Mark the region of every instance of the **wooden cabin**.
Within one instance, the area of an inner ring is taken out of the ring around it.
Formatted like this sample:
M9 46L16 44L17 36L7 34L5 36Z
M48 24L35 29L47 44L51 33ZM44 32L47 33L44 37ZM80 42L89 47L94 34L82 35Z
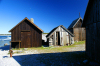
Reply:
M86 37L85 38L86 31L85 33L85 28L83 27L81 27L83 19L80 17L78 18L72 22L68 28L68 30L74 34L74 41L84 41Z
M30 20L28 18L24 18L24 19L9 31L10 33L11 31L11 47L16 48L22 48L35 47L40 47L42 44L42 34L43 30L42 30L37 26Z
M59 26L50 31L48 35L46 36L47 38L47 42L49 46L56 46L60 45L58 46L70 45L74 43L74 35L67 29L62 25Z
M88 57L99 62L100 62L100 0L89 0L88 3L84 17L83 21L82 26L86 28L86 53Z

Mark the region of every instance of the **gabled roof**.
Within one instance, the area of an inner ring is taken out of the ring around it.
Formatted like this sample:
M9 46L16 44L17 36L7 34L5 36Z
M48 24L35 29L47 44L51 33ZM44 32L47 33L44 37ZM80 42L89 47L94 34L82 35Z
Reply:
M14 27L8 32L10 32L16 27L22 23L22 21L23 23L25 19L26 20L37 28L41 31L43 32L43 30L41 29L36 25L32 22L26 17Z
M70 34L70 35L74 37L74 35L67 29L62 25L61 25L57 27L56 26L53 30L52 29L46 37L49 37L58 27L62 27L64 29L66 29L64 30Z
M47 37L55 31L55 30L60 26L56 27L52 30L48 33L50 34L46 34L48 35L45 37Z
M76 19L70 24L71 25L67 28L69 29L72 28L77 24L80 19L82 20L82 18L80 17Z
M85 27L86 25L86 21L88 16L88 12L89 13L92 6L95 0L89 0L88 3L85 13L84 18L82 23L82 27Z

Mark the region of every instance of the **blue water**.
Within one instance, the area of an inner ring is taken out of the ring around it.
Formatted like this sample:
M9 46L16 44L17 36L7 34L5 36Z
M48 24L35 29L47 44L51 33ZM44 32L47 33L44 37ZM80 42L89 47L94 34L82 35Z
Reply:
M5 35L5 36L0 36L0 47L4 46L5 43L7 43L8 45L10 45L10 41L11 41L11 39L8 39L12 37L9 35L9 36ZM10 37L8 38L8 37Z

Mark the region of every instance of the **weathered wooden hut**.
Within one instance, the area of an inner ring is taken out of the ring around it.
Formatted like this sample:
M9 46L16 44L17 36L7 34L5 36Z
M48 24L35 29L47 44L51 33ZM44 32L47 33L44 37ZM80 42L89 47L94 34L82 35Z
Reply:
M37 26L30 20L28 18L24 18L24 19L9 31L10 33L11 31L11 47L18 48L22 48L35 47L40 47L42 44L42 34L43 30L42 30Z
M54 46L61 45L59 46L69 45L74 43L74 35L67 29L62 25L59 26L50 31L48 35L45 37L47 37L47 41L49 45L50 46Z
M85 36L86 32L85 34L85 28L83 27L81 27L83 19L80 17L78 18L72 22L68 28L69 31L70 29L70 33L71 31L74 35L74 41L84 41L86 37Z
M87 56L94 60L98 61L99 63L100 61L100 0L89 0L88 3L84 17L83 21L82 26L86 28L86 52Z

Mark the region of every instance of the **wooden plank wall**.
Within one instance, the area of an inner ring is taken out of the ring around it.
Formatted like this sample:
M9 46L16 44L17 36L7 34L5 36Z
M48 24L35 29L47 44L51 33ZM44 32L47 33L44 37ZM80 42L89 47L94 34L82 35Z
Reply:
M88 8L87 19L85 20L86 24L86 53L89 57L90 58L99 62L100 62L100 0L92 0L94 1L93 4L91 2L92 5Z
M78 24L75 24L75 26L73 28L69 29L71 33L72 32L75 36L74 37L74 41L84 41L86 38L86 33L85 28L81 27L82 24L82 20L80 20L76 23Z
M34 26L28 22L27 21L26 19L24 22L23 22L15 28L12 30L11 35L11 41L20 41L21 39L21 31L23 30L27 30L25 31L30 30L31 34L31 47L40 47L42 44L42 32L40 31ZM21 48L24 48L24 46L25 45L21 44Z
M74 41L84 41L86 38L85 34L86 36L85 29L86 28L74 28L73 31L75 36L74 37Z

